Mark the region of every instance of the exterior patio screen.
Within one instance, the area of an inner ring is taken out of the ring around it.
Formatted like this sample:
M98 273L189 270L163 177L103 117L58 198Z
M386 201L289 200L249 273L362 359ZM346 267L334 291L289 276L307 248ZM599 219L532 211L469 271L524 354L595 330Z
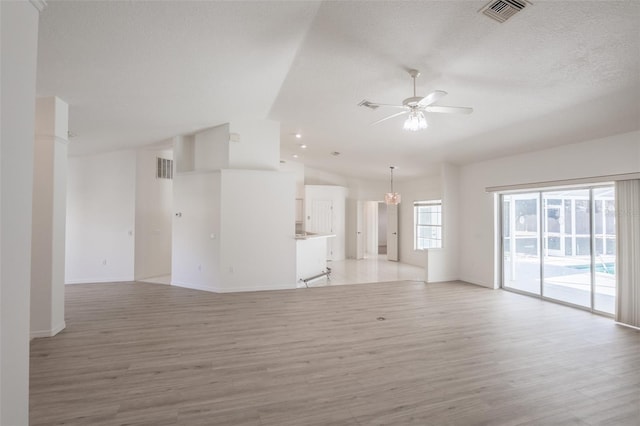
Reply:
M612 315L615 309L615 266L616 262L615 203L613 186L508 194L501 196L502 213L502 288L509 289Z

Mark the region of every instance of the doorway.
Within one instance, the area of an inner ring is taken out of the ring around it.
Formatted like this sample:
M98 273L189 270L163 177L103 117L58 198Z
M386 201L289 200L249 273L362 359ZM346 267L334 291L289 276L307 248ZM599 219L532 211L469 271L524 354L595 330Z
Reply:
M378 257L385 260L394 261L398 262L398 243L397 206L387 206L384 202L377 201L358 201L356 215L356 259L361 259Z
M377 208L378 206L378 245L377 254L387 254L387 211L386 206L383 202L379 202Z

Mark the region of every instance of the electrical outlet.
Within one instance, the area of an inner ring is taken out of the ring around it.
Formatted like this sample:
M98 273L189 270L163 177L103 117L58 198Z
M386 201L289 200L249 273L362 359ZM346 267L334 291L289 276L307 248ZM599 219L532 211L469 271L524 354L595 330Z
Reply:
M102 261L102 265L105 266L107 265L107 259L103 259Z

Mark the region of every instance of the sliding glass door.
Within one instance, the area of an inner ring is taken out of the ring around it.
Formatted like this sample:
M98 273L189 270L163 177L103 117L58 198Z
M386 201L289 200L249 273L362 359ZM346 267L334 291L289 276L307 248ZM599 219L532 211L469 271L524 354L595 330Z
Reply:
M615 207L613 186L507 194L501 196L502 240L502 287L589 309L614 314L615 305Z
M543 295L548 298L584 307L591 307L591 247L590 228L591 212L589 200L589 189L564 191L544 192L542 196L544 215L543 243L544 247L543 266Z
M502 201L503 233L502 243L503 249L503 286L533 294L540 295L540 222L539 193L529 193L527 194L503 195Z

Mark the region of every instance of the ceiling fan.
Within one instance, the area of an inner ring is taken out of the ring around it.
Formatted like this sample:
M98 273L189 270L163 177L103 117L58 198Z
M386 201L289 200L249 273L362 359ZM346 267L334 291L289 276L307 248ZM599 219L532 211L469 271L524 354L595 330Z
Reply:
M429 127L423 112L449 113L460 114L469 114L473 112L473 109L469 107L457 107L432 105L448 93L440 90L434 91L423 97L416 96L416 79L421 73L417 70L412 69L408 71L413 81L413 96L403 100L402 105L383 104L373 102L366 100L361 101L358 105L370 108L374 110L380 107L400 108L404 110L371 123L373 125L402 115L409 114L404 124L404 129L415 131Z

